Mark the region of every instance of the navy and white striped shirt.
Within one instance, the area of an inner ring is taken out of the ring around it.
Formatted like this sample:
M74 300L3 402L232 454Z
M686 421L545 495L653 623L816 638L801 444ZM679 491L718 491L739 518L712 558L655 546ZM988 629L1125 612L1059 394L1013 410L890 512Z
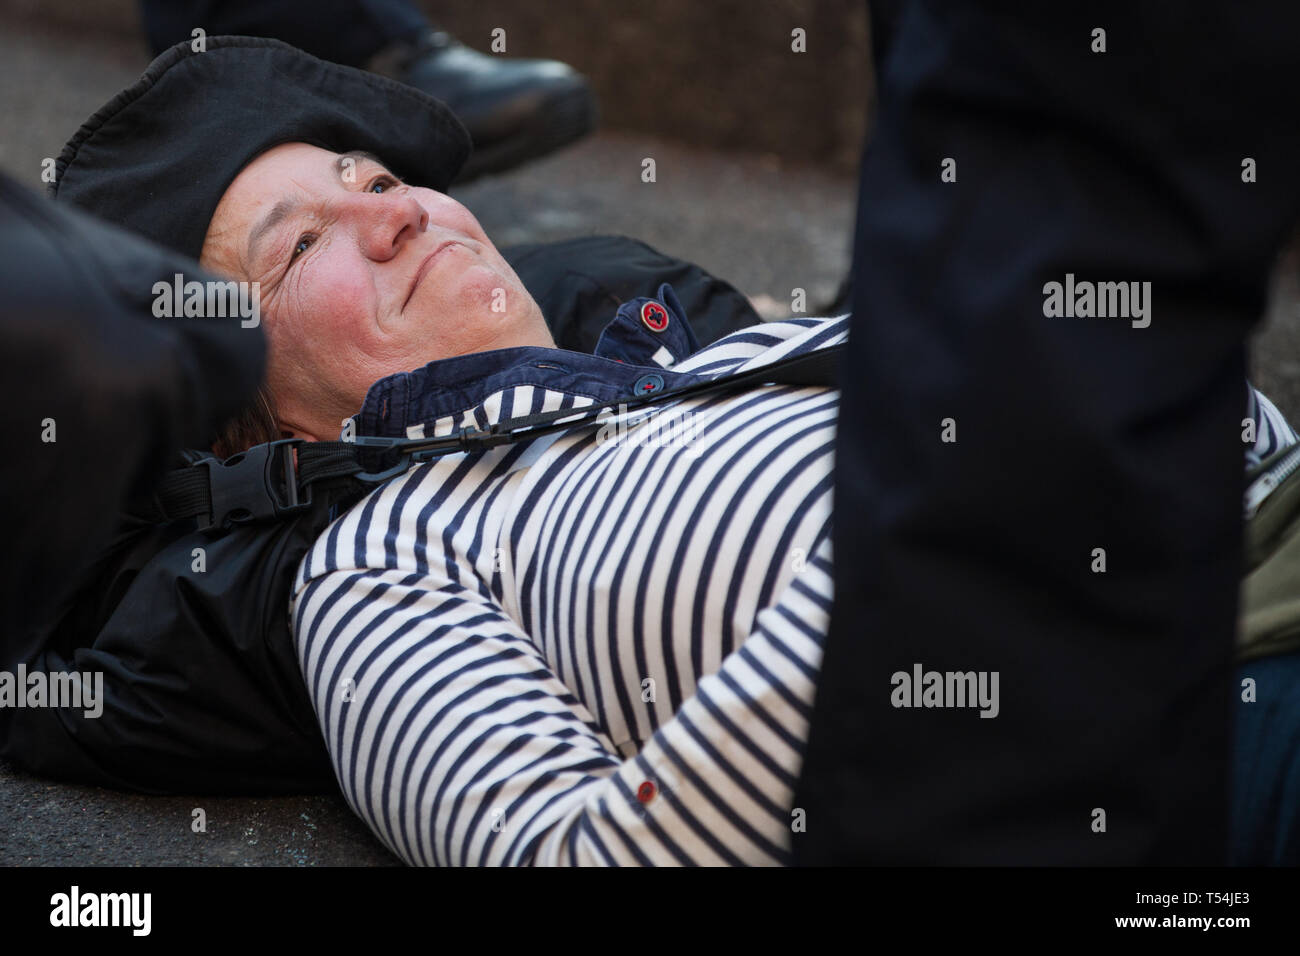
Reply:
M800 769L831 600L830 530L833 453L838 391L819 387L766 386L737 394L689 399L483 452L455 455L418 466L377 490L331 525L302 563L291 604L300 662L344 796L382 842L412 864L783 864L802 821L791 800ZM376 383L359 418L362 433L434 435L545 410L574 408L743 370L844 341L849 319L793 319L741 330L699 351L670 288L624 305L593 356L547 349L515 349L450 359Z

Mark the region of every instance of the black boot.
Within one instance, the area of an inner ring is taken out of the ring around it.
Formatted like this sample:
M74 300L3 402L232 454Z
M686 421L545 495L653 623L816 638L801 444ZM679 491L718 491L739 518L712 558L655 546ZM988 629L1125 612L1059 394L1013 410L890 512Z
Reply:
M429 31L396 55L391 75L445 102L466 126L475 147L456 182L463 183L484 174L503 171L547 154L583 136L594 127L596 112L594 99L586 79L564 63L550 60L507 58L484 54L468 48L442 31Z

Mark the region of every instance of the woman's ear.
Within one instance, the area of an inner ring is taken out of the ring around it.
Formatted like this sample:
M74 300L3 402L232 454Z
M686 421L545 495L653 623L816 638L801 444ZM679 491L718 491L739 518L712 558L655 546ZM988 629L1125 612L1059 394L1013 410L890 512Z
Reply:
M279 424L280 433L280 437L284 439L299 439L309 442L314 442L333 439L323 439L311 430L288 422L281 421Z

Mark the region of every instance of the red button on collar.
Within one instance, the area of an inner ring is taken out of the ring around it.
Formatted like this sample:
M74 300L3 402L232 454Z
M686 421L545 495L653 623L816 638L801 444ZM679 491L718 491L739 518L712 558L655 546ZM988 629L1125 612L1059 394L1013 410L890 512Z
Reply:
M669 325L669 314L663 305L654 301L649 301L644 304L641 310L641 319L648 328L657 333L663 332Z
M656 789L653 783L649 781L645 781L638 787L637 794L637 798L640 803L645 804L649 803L655 797Z

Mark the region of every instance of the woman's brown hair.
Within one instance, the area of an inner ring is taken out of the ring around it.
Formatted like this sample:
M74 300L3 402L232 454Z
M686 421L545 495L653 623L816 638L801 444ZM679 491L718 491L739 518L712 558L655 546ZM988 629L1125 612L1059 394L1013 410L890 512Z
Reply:
M264 388L259 388L256 398L224 426L212 448L213 453L221 460L246 450L256 444L277 440L282 437L277 422L271 398Z

